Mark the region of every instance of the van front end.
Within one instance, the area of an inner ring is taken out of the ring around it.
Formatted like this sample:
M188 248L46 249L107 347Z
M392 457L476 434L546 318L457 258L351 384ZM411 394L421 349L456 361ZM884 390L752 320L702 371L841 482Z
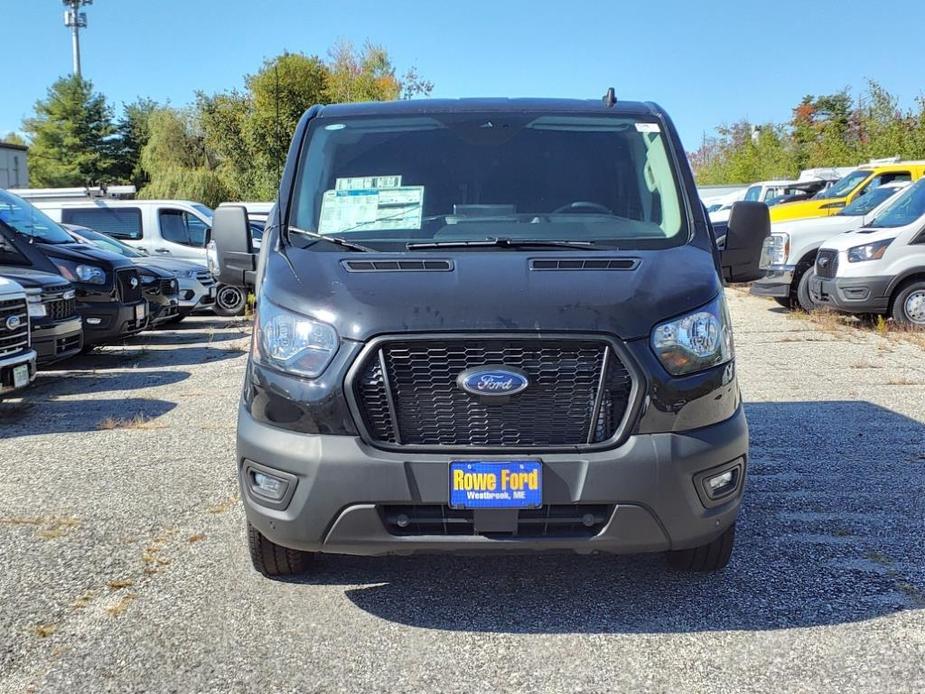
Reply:
M747 465L748 433L732 361L689 377L671 378L652 353L647 340L623 342L604 334L477 334L386 336L367 343L344 343L327 376L310 384L259 365L252 365L238 419L238 470L248 522L259 532L281 546L305 551L368 555L436 551L568 550L578 552L636 553L690 549L710 544L733 524L739 508ZM515 365L531 382L525 391L497 404L458 389L458 374L485 360ZM502 491L505 468L539 467L538 483L523 485L528 508L481 507L483 494L473 493L470 505L458 491ZM459 477L459 469L483 470L493 465L501 467L498 478Z

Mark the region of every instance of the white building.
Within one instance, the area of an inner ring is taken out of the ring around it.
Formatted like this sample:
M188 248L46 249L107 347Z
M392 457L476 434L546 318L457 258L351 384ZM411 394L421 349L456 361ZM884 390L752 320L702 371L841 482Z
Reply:
M19 188L28 186L27 146L13 144L0 141L0 188Z

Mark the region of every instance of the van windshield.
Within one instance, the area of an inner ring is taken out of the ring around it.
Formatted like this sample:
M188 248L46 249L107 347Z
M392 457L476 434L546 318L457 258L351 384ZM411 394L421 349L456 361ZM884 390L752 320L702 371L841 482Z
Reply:
M41 243L57 244L74 243L69 235L55 222L42 212L24 200L12 194L0 189L0 221L12 229Z
M868 226L872 227L889 228L905 226L914 223L925 214L925 178L905 190Z
M303 150L289 225L316 233L346 237L377 249L392 249L416 242L471 241L498 239L591 242L602 247L659 248L685 243L688 236L686 214L670 154L659 123L618 116L549 115L490 112L381 117L319 118L311 126L309 145Z

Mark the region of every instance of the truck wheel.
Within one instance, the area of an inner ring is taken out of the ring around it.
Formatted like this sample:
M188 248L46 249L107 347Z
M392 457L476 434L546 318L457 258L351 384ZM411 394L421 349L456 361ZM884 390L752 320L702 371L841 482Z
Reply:
M276 544L266 538L248 522L247 529L249 552L254 567L258 572L267 577L274 577L297 576L306 573L313 557L312 553L286 548Z
M903 288L897 295L893 302L892 317L897 323L908 326L920 328L925 328L925 281L914 281Z
M813 274L812 267L805 269L801 276L796 289L795 303L799 308L808 313L818 309L818 304L811 297L809 287L810 281Z
M675 569L685 571L696 571L707 572L716 571L726 567L730 559L733 549L735 533L735 522L722 535L706 545L683 550L672 551L668 553L668 561L670 566Z
M774 301L780 306L792 311L793 305L792 299L788 297L773 297Z
M245 289L229 285L218 285L216 292L216 297L213 309L217 315L229 317L243 315L246 305L247 294Z

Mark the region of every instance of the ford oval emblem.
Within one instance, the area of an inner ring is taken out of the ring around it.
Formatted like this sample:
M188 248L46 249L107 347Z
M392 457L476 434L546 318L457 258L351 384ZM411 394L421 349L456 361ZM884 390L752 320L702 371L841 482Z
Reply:
M14 331L20 327L21 323L21 319L16 315L11 315L6 319L5 323L7 330Z
M526 373L518 369L504 366L483 366L468 369L460 373L457 379L458 386L467 393L480 396L509 396L517 394L525 390L530 383Z

